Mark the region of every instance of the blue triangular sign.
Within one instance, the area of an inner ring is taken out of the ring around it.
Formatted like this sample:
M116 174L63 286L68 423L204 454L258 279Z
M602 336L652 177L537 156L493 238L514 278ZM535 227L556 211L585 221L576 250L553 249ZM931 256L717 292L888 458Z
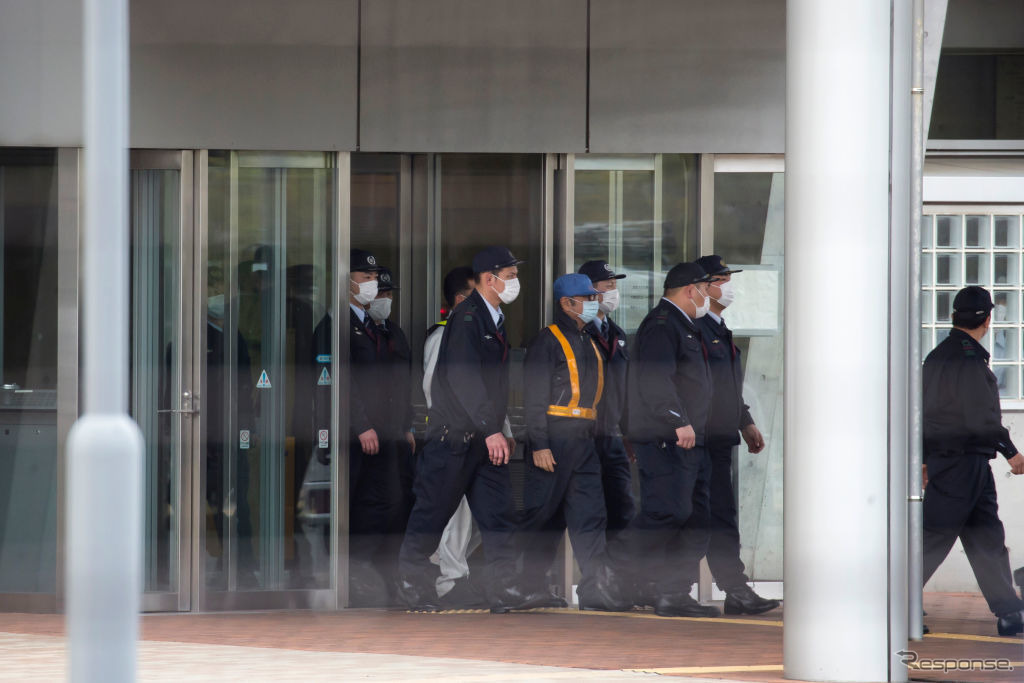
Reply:
M263 370L257 384L257 388L262 389L267 389L272 387L270 379L266 370Z

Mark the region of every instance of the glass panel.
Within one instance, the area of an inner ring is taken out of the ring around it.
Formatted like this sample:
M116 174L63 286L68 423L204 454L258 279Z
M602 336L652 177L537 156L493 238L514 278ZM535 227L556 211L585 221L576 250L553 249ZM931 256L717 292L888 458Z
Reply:
M949 321L951 318L952 306L952 302L955 292L945 291L937 291L935 294L935 321Z
M991 331L992 342L991 351L993 361L1014 361L1018 360L1018 354L1019 346L1017 341L1018 337L1018 328L1013 328L993 327Z
M995 216L994 221L994 244L996 248L1017 248L1020 242L1020 216Z
M1015 253L1011 254L996 253L993 257L994 271L994 284L999 285L1016 285L1018 281L1019 266L1018 268L1019 255Z
M330 305L333 272L331 250L335 174L331 154L274 154L265 156L231 152L209 152L209 240L205 423L206 583L213 590L239 590L329 587L330 467L319 446L323 418L330 415L329 386L321 384L316 361L317 338L330 349L330 328L323 325Z
M403 331L400 316L401 296L416 296L414 283L401 280L400 245L400 215L401 155L356 154L352 156L352 190L351 247L371 252L377 264L388 269L387 278L380 274L378 299L392 299L390 316L377 322L379 308L369 308L371 314L363 329L354 321L343 329L350 330L350 397L352 430L347 439L349 454L349 585L350 607L383 606L394 604L396 596L389 595L389 587L397 585L397 556L412 504L413 453L406 438L414 422L412 410L412 357L409 334ZM379 438L379 451L372 455L364 455L357 436L365 427L356 428L356 414L365 415ZM367 345L361 329L374 331L380 344ZM385 282L398 287L387 292ZM353 298L348 303L359 306Z
M993 313L993 322L1013 322L1015 323L1020 321L1019 303L1019 290L996 290L993 295L993 302L995 306Z
M999 389L999 395L1003 398L1015 399L1019 397L1019 392L1018 388L1019 384L1018 377L1020 365L992 364L992 371L996 378Z
M935 243L937 248L959 248L961 245L962 221L962 217L957 215L950 216L936 216L936 238Z
M934 217L931 215L924 214L921 219L921 231L922 235L921 240L921 245L923 249L931 249L934 245L933 238L934 240L933 227Z
M991 285L991 280L989 273L989 268L990 258L989 254L965 254L965 284L972 285Z
M991 231L990 226L990 218L986 215L968 215L965 219L965 246L969 248L987 248L991 245L990 235Z
M934 255L931 253L922 253L921 258L921 282L925 285L935 284L933 272L933 261Z
M922 357L926 356L929 351L934 347L932 340L932 328L924 328L921 333L921 343Z
M945 254L941 253L935 255L935 278L934 282L937 284L961 286L962 282L962 276L960 262L960 255L956 254Z
M131 414L139 425L145 440L144 517L144 591L175 591L179 589L178 565L178 537L181 443L181 414L173 411L179 408L182 389L180 381L181 257L179 246L180 228L180 170L141 170L131 171L132 271L132 355Z
M923 324L934 323L934 312L932 307L933 299L933 294L931 290L925 290L920 294L921 321Z
M768 549L772 546L781 548L783 484L782 479L783 438L777 397L782 393L783 359L783 322L778 306L785 263L783 239L785 178L783 173L716 173L714 205L715 226L714 251L731 264L745 269L732 277L737 300L726 310L725 318L736 334L737 343L747 345L742 356L747 368L758 367L758 382L749 381L744 388L744 398L766 439L766 450L755 456L740 447L735 475L739 479L738 514L741 537L763 539L758 544L745 544L741 549L742 560L759 580L780 580L782 576L781 555Z
M57 275L58 247L56 154L51 150L35 149L17 150L0 150L0 593L54 593L56 588L57 514Z
M951 327L936 327L935 330L935 339L934 344L937 345L941 342L948 337L952 329Z

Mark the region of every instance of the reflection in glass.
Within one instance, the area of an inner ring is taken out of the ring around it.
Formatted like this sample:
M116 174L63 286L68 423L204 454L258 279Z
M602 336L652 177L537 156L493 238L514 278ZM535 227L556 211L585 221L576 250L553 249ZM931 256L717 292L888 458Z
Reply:
M180 296L181 256L178 246L180 234L180 170L134 169L131 173L131 225L132 283L131 331L132 335L131 412L144 436L144 591L175 591L179 589L178 562L179 540L177 534L179 514L181 414L176 411L182 390L178 339L180 334L181 306Z
M935 292L935 321L947 321L951 319L952 305L952 299L956 292L942 291Z
M54 593L56 589L57 445L56 419L57 399L57 175L55 151L44 149L7 149L0 151L0 593Z
M1019 290L996 290L993 294L994 309L992 314L994 322L1013 322L1015 323L1020 321L1019 306Z
M308 153L263 155L255 153L215 152L209 153L209 259L207 273L205 444L206 521L205 530L206 584L217 591L329 587L329 466L313 455L321 425L314 423L314 399L320 377L313 347L314 328L327 315L332 287L331 244L335 173L331 154Z
M999 390L999 394L1001 398L1015 399L1019 397L1019 379L1020 365L993 365L992 370L996 377Z
M961 216L937 216L935 229L936 231L936 238L935 243L937 248L960 247L961 241Z
M997 285L1015 285L1018 281L1018 262L1019 258L1018 254L1010 254L996 253L993 258L994 266L994 283Z
M960 266L960 256L953 254L936 254L935 261L935 283L947 285L960 285L962 277Z
M991 338L991 352L993 360L1002 361L1014 361L1018 359L1018 328L994 327L990 330Z
M1019 245L1020 227L1020 216L994 216L994 245L998 248L1015 248Z
M969 248L985 248L989 247L989 216L983 215L968 215L965 219L965 246Z
M964 279L966 285L986 285L990 284L990 280L988 270L989 262L989 258L988 254L967 254L965 257L965 274Z

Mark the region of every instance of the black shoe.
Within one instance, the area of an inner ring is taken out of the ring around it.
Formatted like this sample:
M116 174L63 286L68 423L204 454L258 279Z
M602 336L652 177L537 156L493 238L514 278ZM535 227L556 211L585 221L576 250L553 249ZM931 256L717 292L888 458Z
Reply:
M997 620L997 629L1000 636L1014 636L1024 632L1024 612L1020 611L1017 611L999 616Z
M455 580L452 588L440 598L440 604L446 609L486 609L489 605L486 598L468 576Z
M658 596L654 602L654 610L657 615L671 617L717 617L722 614L716 607L702 605L687 594L678 593L676 594Z
M442 609L437 598L435 590L428 590L407 579L399 579L397 589L399 599L405 604L410 611L419 612L437 612Z
M526 591L515 586L509 586L497 592L491 599L490 613L495 614L504 614L514 610L524 610L538 608L563 608L568 605L564 599L548 591Z
M579 609L586 611L601 611L622 612L631 610L633 606L633 598L625 580L614 571L611 566L605 563L598 568L593 577L577 589L579 600Z
M724 614L745 614L756 615L772 610L780 606L781 602L777 600L764 598L756 594L747 584L727 592L724 607Z

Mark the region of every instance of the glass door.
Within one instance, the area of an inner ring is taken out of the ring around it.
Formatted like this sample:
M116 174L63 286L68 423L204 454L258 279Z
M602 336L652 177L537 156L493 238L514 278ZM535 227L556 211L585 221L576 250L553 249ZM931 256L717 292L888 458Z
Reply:
M191 443L198 403L192 383L192 323L191 310L192 276L192 152L134 151L131 157L131 250L132 272L131 307L131 412L145 438L143 538L144 558L144 609L165 611L190 609L190 519Z
M337 177L334 154L210 151L202 172L208 174L204 272L200 274L205 291L204 413L200 494L200 608L235 609L326 605L334 596L331 566L331 453L336 450L329 419L331 387L337 368L331 356L330 294L333 288Z

